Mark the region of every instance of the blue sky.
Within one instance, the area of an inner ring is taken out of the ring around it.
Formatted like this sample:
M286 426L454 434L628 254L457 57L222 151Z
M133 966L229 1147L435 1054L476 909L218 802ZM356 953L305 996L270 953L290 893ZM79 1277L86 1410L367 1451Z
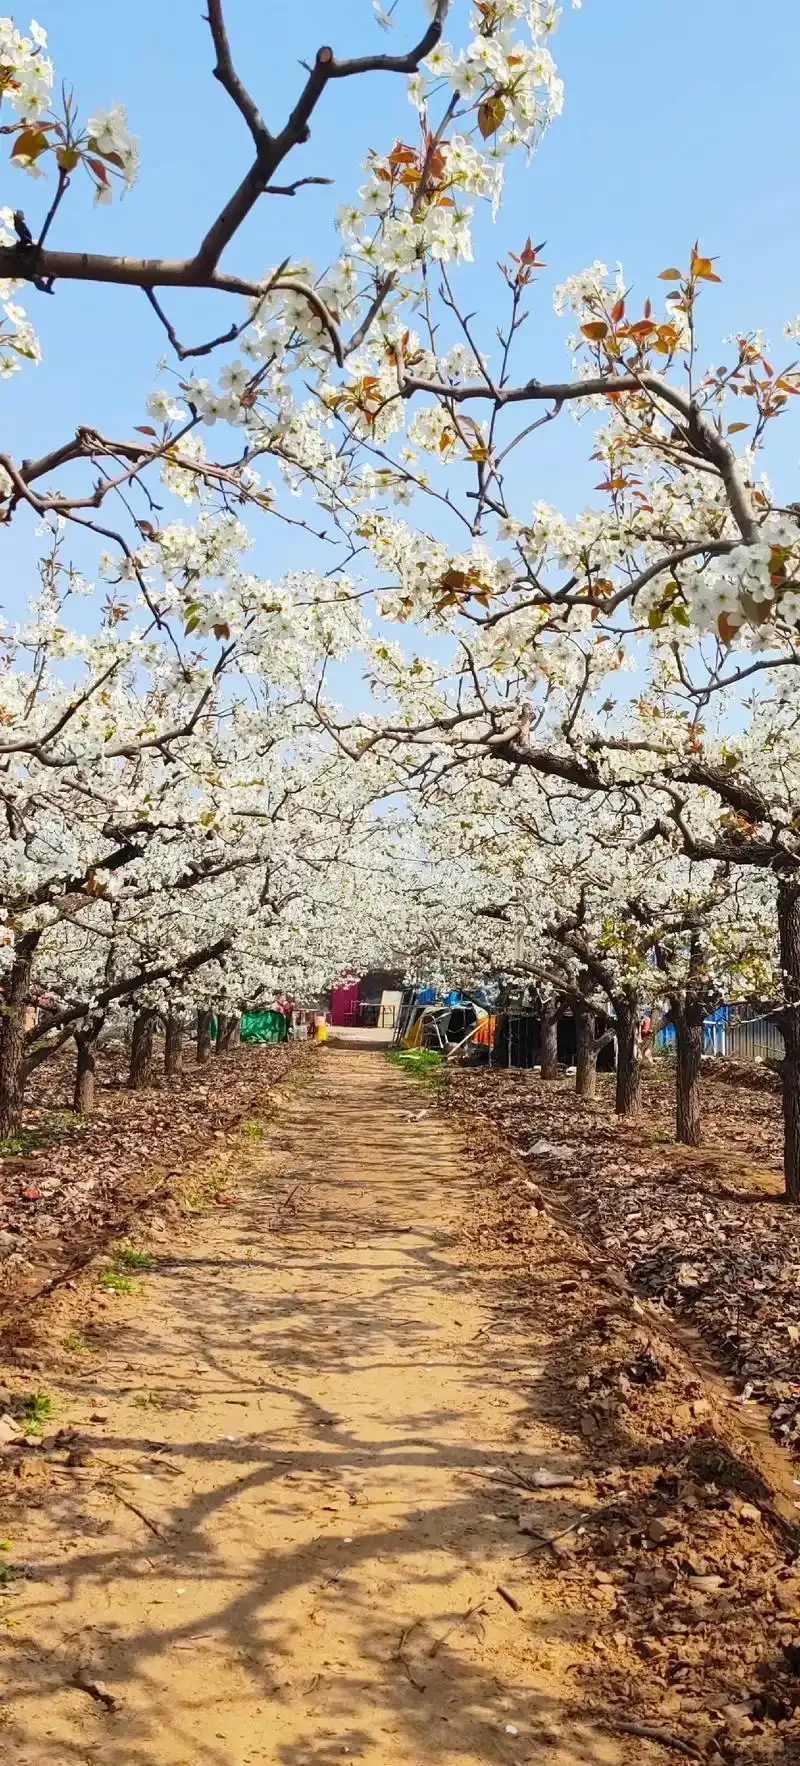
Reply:
M796 0L763 0L757 17L738 0L586 0L582 12L567 8L554 48L566 85L566 107L530 166L514 166L499 223L481 222L479 262L459 275L465 298L490 335L497 316L497 258L520 246L528 232L546 244L547 270L534 300L519 360L522 374L564 374L569 359L551 305L552 285L597 257L622 264L642 296L658 293L657 272L668 263L683 263L694 239L717 258L723 285L705 294L707 360L724 360L718 344L724 333L760 324L777 347L782 323L800 311L799 165L800 113L796 92L800 26ZM142 173L134 193L112 209L93 210L89 193L75 184L50 241L61 246L169 256L189 254L247 165L249 142L244 125L210 75L212 56L201 0L124 5L116 0L35 0L36 16L47 29L58 75L73 83L82 111L120 99L142 141ZM51 300L26 290L25 301L43 339L45 362L3 385L4 445L19 458L46 450L83 421L119 435L145 419L144 400L165 341L142 295L135 291L62 285ZM286 178L315 173L334 178L334 190L305 191L293 200L265 198L224 261L254 276L292 252L323 264L336 248L330 219L334 205L356 192L362 154L415 129L403 79L375 76L329 89L315 117L312 138L284 167ZM280 126L304 77L298 62L328 40L339 54L407 46L423 12L418 0L399 0L391 42L376 29L369 0L300 0L274 7L227 0L229 28L238 62L271 125ZM586 464L588 435L568 418L546 429L521 495L551 499L571 513L591 490L594 474ZM35 542L24 518L0 542L7 550L0 597L6 608L21 608L34 583ZM233 314L216 299L172 296L168 308L185 342ZM270 522L261 532L255 561L265 575L305 561L302 542ZM34 231L46 207L47 187L7 168L0 200L24 207ZM788 418L769 458L787 495L796 497L800 434Z

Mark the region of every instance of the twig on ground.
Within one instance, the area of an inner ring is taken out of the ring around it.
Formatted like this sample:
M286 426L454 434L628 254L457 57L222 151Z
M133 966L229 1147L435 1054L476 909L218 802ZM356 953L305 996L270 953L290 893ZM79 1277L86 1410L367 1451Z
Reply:
M122 1494L116 1485L108 1483L106 1487L120 1503L141 1520L152 1533L160 1540L164 1541L164 1534L155 1522L140 1508L128 1498Z
M465 1611L447 1630L443 1635L434 1641L427 1653L429 1658L433 1659L453 1635L469 1622L472 1617L476 1616L485 1617L485 1609L482 1602L471 1603Z
M406 1644L414 1631L423 1624L423 1620L417 1620L401 1631L397 1644L393 1653L393 1659L401 1665L413 1687L420 1693L424 1693L427 1685L416 1677L406 1656L405 1651Z
M526 1527L526 1531L533 1533L535 1542L524 1555L528 1555L544 1546L552 1547L559 1541L579 1529L591 1516L594 1511L586 1511L576 1517L572 1523L552 1534L548 1534L536 1532L530 1527Z
M700 1759L704 1757L702 1749L688 1738L652 1725L631 1720L620 1719L610 1714L595 1718L618 1732L651 1742L694 1759Z

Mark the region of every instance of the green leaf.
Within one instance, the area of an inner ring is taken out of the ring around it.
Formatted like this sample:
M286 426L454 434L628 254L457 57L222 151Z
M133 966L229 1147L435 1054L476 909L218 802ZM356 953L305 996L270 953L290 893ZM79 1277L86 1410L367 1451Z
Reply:
M184 634L188 635L193 631L197 629L201 622L203 611L201 604L197 602L190 602L185 609L185 617Z

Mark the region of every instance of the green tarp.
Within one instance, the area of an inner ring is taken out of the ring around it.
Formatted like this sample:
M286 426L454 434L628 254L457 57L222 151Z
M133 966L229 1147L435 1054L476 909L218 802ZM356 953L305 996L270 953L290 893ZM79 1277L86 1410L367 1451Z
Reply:
M286 1041L287 1031L286 1019L283 1013L276 1010L246 1013L241 1017L241 1040L246 1043L281 1043Z

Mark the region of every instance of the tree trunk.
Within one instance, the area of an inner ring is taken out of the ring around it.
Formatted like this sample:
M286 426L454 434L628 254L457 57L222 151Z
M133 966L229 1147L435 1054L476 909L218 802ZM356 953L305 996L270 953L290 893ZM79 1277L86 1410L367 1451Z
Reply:
M585 1098L594 1098L596 1094L597 1066L598 1047L595 1034L596 1030L595 1014L591 1010L578 1008L575 1013L577 1050L576 1061L576 1095Z
M73 1106L76 1114L89 1115L93 1112L95 1096L97 1041L102 1027L102 1020L90 1022L74 1033L77 1054Z
M155 1029L158 1015L155 1010L145 1009L136 1014L133 1024L128 1087L133 1090L144 1089L152 1083L153 1050Z
M212 1051L212 1026L214 1014L211 1010L202 1010L197 1012L197 1029L196 1033L197 1051L197 1063L203 1063L209 1059Z
M800 884L795 878L781 877L778 886L778 917L781 960L786 1008L778 1020L784 1043L784 1058L780 1067L783 1095L784 1149L784 1170L786 1194L792 1202L800 1204Z
M175 1077L179 1075L182 1067L185 1021L179 1012L170 1011L167 1016L166 1023L164 1057L164 1072L166 1077Z
M40 934L33 933L22 936L17 946L15 957L0 999L0 1139L17 1133L21 1126L24 1085L24 1060L26 1033L26 1012L29 1001L33 961Z
M557 1034L561 1008L554 1002L548 1002L543 1006L541 1016L540 1067L542 1080L555 1080L558 1075L558 1057Z
M240 1019L238 1014L229 1014L220 1017L217 1044L217 1053L227 1053L238 1043Z
M676 1034L676 1139L683 1144L696 1147L701 1144L700 1085L703 1034L702 1020L692 1006L680 1004L672 1013Z
M616 1115L625 1118L635 1118L639 1113L641 1102L641 1046L639 1013L636 1005L626 998L617 998L613 1001L617 1026Z

